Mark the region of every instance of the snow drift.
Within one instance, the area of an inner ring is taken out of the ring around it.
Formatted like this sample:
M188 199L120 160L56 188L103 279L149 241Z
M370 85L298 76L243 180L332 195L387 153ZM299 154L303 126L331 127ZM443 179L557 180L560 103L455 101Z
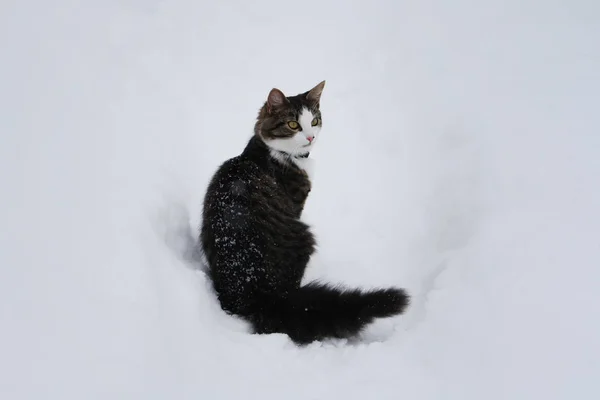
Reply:
M599 280L600 194L599 129L599 6L587 1L562 4L537 1L481 4L467 0L418 4L377 1L362 5L331 2L282 3L269 1L224 3L137 1L121 2L3 2L0 12L2 36L0 179L2 191L0 245L0 396L7 399L68 398L186 399L279 398L413 399L594 398L600 394L599 301L596 285ZM313 225L320 244L307 279L321 277L355 286L398 285L415 296L408 315L375 324L358 343L329 342L298 349L284 335L249 335L245 324L222 313L202 272L182 254L199 223L200 203L208 180L220 162L241 152L251 131L256 111L273 85L293 94L325 79L329 82L322 99L324 128L315 153L316 175L304 218Z

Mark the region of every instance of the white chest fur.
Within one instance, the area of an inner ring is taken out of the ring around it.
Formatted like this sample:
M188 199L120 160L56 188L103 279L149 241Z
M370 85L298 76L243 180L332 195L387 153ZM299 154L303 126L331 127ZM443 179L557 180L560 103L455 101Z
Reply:
M292 157L291 160L301 169L305 171L308 176L309 180L312 180L313 175L314 171L314 159L313 159L309 157L304 158L300 158Z
M314 159L307 157L294 157L280 152L272 149L270 152L271 156L278 162L284 166L286 166L292 163L294 164L302 170L305 171L308 176L309 180L311 180L314 172Z

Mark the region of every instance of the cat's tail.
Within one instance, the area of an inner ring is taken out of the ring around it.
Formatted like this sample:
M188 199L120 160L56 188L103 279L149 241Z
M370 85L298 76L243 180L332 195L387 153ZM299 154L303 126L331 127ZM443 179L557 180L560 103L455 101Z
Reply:
M295 343L304 344L314 341L330 338L349 338L358 334L362 329L376 318L390 317L402 313L409 303L409 297L403 289L394 288L363 291L356 289L342 289L319 283L309 283L284 298L265 296L256 302L253 312L248 317L253 326L256 333L286 333Z

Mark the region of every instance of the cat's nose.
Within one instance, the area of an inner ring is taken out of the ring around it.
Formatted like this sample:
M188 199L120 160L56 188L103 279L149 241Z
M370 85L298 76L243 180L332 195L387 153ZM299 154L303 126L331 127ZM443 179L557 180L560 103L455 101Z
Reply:
M313 139L314 141L314 136L308 136L306 137L309 142L312 143Z

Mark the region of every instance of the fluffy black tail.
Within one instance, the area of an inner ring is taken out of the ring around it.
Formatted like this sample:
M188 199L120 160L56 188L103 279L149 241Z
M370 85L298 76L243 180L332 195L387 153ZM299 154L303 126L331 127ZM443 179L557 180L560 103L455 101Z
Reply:
M320 340L328 338L347 338L357 335L368 324L376 318L390 317L402 313L409 303L409 297L404 290L395 288L374 290L365 292L356 289L352 290L345 290L318 283L310 283L284 298L275 298L268 296L257 300L249 317L256 333L285 333L295 342L299 344L306 344L316 340Z

